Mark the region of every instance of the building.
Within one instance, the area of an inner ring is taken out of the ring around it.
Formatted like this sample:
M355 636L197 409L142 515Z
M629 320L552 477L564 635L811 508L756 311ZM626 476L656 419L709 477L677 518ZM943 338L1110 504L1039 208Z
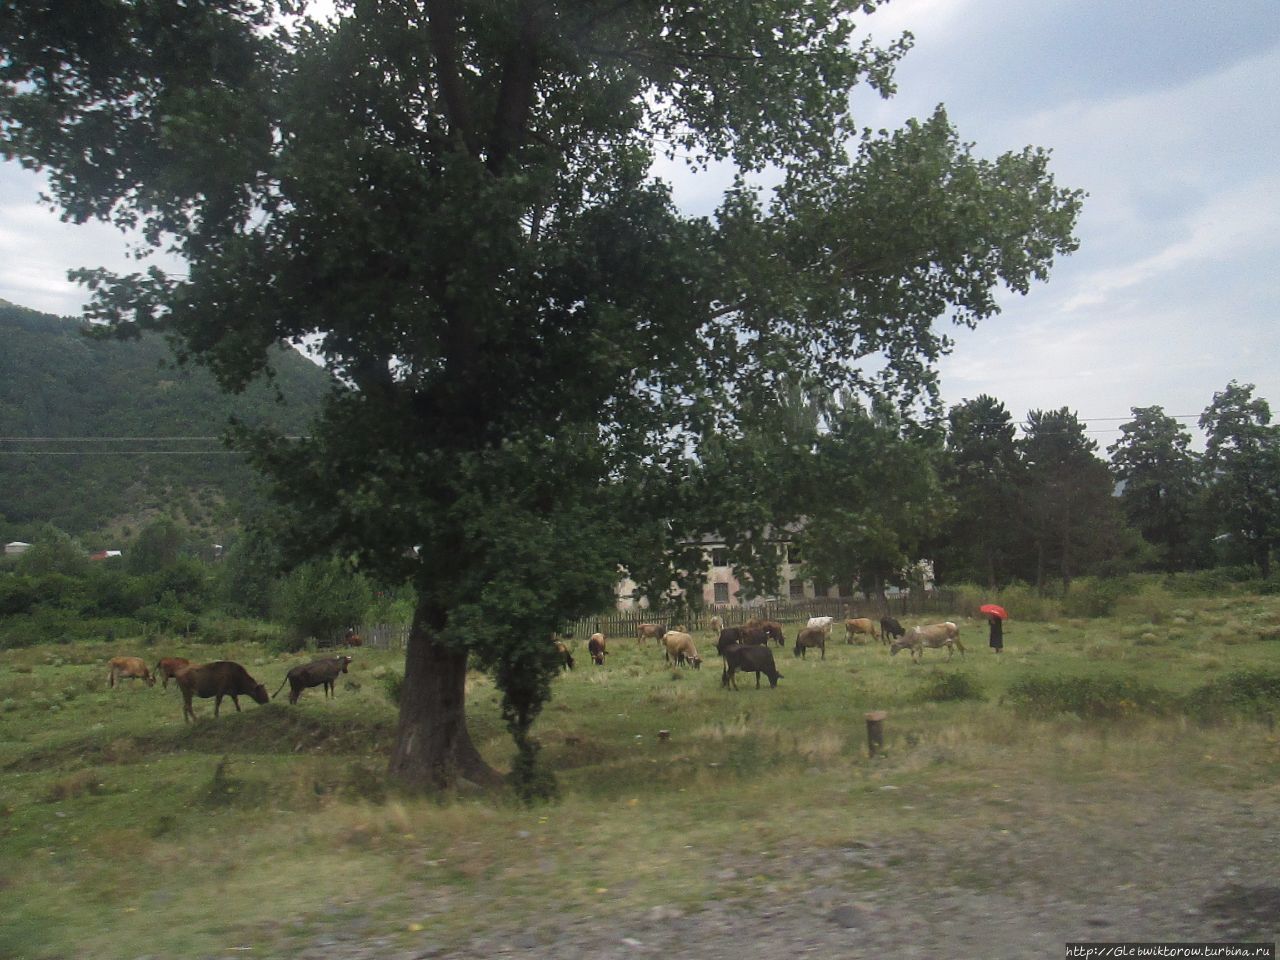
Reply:
M14 541L9 543L5 544L4 551L4 555L19 555L26 552L31 546L30 542Z

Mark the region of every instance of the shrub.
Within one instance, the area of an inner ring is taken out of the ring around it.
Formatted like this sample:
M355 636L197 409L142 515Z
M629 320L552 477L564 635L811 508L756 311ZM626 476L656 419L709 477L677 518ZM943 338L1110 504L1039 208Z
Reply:
M1280 670L1253 669L1234 672L1195 689L1185 697L1184 706L1189 714L1203 720L1221 719L1230 714L1241 714L1254 717L1263 717L1280 711Z
M1019 710L1030 715L1044 717L1067 713L1090 719L1122 719L1143 713L1156 714L1167 712L1172 707L1172 697L1164 691L1128 678L1084 677L1033 677L1018 681L1009 688L1007 699Z
M956 671L934 673L926 682L920 692L923 700L935 702L980 701L985 699L981 686L969 673Z
M1066 592L1061 601L1061 608L1064 615L1071 617L1096 618L1110 616L1115 608L1118 600L1130 587L1125 579L1109 579L1081 578L1073 582L1071 589Z
M381 678L383 689L386 695L397 708L400 706L404 680L404 675L394 672L389 672Z

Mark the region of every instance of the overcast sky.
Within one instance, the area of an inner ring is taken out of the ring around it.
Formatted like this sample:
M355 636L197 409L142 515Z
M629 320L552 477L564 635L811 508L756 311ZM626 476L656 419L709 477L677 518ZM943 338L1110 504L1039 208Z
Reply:
M1004 402L1017 420L1033 409L1069 408L1088 421L1093 436L1105 449L1135 406L1159 405L1189 425L1230 380L1255 384L1280 419L1280 356L1277 317L1280 285L1280 0L930 0L893 0L867 20L871 33L883 42L909 29L917 40L898 72L898 95L887 103L869 95L859 100L859 123L877 128L928 115L941 102L962 136L987 158L1031 144L1052 148L1058 184L1089 191L1079 229L1081 250L1058 264L1049 283L1002 299L1004 312L973 331L955 329L956 349L942 364L942 390L948 404L986 392ZM0 299L56 314L76 315L85 297L64 278L69 267L101 265L130 270L119 235L105 226L68 227L36 202L41 181L15 164L0 164ZM694 213L714 207L716 177L677 183L677 200Z

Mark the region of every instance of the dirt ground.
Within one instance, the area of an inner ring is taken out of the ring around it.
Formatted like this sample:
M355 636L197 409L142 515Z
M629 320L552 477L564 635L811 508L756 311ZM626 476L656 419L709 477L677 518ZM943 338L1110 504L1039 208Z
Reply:
M1134 787L1095 783L1071 787L1007 786L985 799L981 810L940 809L935 830L850 846L767 850L724 854L706 866L706 887L691 906L674 893L669 902L645 905L623 915L570 915L556 908L553 890L544 916L518 926L505 919L495 903L492 924L459 943L437 943L426 930L416 942L367 934L355 923L274 948L259 944L252 955L290 956L305 960L400 960L513 957L535 960L638 960L645 957L686 957L701 960L790 960L797 957L850 958L1062 958L1067 941L1276 941L1280 927L1280 785L1251 791L1162 792L1156 783ZM903 804L927 803L927 798L902 796Z

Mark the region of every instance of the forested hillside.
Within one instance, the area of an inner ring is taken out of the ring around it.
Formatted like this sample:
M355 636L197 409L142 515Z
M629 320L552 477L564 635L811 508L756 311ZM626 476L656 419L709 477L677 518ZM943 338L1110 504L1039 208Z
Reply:
M29 538L40 524L51 523L93 545L128 536L146 519L162 514L215 536L232 528L256 497L254 476L240 456L227 450L220 439L231 415L253 423L271 423L290 433L304 433L320 399L329 387L328 375L300 354L283 350L273 359L281 401L273 387L260 383L236 398L222 394L205 370L177 366L165 341L154 336L128 342L87 337L82 323L35 312L0 300L0 532L5 540Z

